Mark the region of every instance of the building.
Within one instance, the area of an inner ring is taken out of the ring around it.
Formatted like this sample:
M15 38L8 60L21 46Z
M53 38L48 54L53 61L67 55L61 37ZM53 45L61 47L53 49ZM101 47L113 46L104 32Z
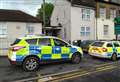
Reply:
M95 20L95 1L93 0L71 0L73 1L67 0L55 0L54 5L54 9L51 19L51 25L54 26L58 26L56 25L61 24L62 28L61 26L60 36L67 41L71 41L80 39L81 40L92 40L96 39L95 32L96 34L95 29L96 31L95 26L96 26L95 23L96 23Z
M42 29L42 25L40 20L30 15L18 10L8 10L0 9L0 49L1 50L1 49L7 49L10 44L13 43L13 42L17 37L24 36L27 34L41 34ZM0 51L0 56L1 55L3 55L3 53L1 53L1 51ZM6 50L5 53L7 53Z
M95 22L96 24L95 19L95 1L93 0L72 0L71 5L72 3L71 10L71 38L72 42L74 40L80 39L81 40L95 40L96 38L96 30L95 25L96 27Z
M97 39L100 40L108 40L115 39L114 28L114 19L116 16L120 16L120 0L117 1L118 0L115 0L96 0L96 20L97 18L96 22L97 24L96 25L97 29L96 33L97 31ZM118 2L116 4L116 1Z
M62 27L58 30L60 31L57 31L57 36L58 36L63 39L67 41L71 40L71 28L70 30L71 26L71 3L69 1L65 0L54 0L54 4L53 2L54 6L54 8L51 18L51 26L60 26ZM54 27L57 28L59 27Z

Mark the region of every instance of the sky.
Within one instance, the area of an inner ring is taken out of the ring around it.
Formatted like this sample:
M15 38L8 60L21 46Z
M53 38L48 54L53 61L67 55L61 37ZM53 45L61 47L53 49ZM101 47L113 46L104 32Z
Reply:
M43 2L43 0L0 0L0 9L6 9L19 10L23 11L34 16L36 16L37 12L37 11L41 6L41 5ZM46 0L46 2L50 2L53 0Z

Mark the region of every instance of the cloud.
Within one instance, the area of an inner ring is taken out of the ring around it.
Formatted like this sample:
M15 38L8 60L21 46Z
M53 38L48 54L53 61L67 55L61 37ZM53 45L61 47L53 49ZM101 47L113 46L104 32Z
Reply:
M16 0L0 0L0 9L10 9L21 10L34 16L36 16L37 13L37 9L40 8L42 1L43 0L18 0L20 1Z

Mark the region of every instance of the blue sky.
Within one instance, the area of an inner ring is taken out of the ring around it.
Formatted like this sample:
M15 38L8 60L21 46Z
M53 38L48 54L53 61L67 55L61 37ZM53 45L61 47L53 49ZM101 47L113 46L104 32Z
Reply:
M43 4L43 1L41 0L0 0L0 9L10 9L21 10L25 12L34 16L36 16L36 15L38 8L40 8L42 2ZM46 0L46 2L50 2L53 0Z

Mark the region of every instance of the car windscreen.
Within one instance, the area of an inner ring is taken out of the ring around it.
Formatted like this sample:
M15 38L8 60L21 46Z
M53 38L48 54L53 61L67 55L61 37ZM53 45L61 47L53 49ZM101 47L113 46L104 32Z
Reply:
M22 40L20 39L16 39L12 45L11 43L11 46L17 44Z
M92 46L101 47L103 46L104 42L94 42L92 45Z

